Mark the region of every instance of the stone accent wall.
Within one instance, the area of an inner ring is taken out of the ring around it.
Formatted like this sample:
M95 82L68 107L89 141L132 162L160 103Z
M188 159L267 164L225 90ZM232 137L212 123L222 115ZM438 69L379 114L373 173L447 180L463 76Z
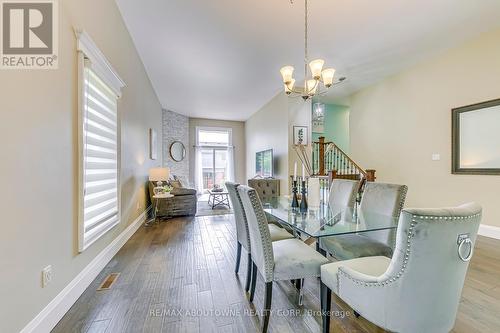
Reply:
M189 142L189 117L167 110L162 110L162 125L163 129L162 140L163 166L170 168L172 174L177 175L182 180L187 181L189 178L189 153L190 149ZM181 162L177 162L172 159L169 152L170 146L174 141L179 141L183 143L186 149L186 156Z

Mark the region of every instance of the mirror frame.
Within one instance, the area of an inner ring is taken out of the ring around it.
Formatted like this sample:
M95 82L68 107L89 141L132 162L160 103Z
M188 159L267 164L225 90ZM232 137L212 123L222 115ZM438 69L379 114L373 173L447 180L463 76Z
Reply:
M477 175L500 175L500 168L464 168L460 167L460 154L461 150L460 143L460 114L466 112L475 111L500 105L500 99L498 99L452 109L452 174Z
M180 141L177 140L172 142L169 148L169 154L173 161L174 160L176 162L180 162L184 160L186 155L186 149L184 145L181 141ZM173 156L172 151L172 147L175 145L173 144L178 144L182 145L183 151L182 158L179 160L178 160Z

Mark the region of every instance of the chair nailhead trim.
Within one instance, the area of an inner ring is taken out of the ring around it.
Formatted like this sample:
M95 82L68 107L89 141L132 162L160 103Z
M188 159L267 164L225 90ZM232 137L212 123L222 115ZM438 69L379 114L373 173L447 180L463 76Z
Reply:
M272 246L272 242L269 233L269 229L265 230L264 228L267 228L267 220L263 211L262 207L255 190L251 188L248 192L249 197L255 213L258 220L258 226L261 236L264 237L267 235L266 240L262 239L263 245L264 262L264 266L265 281L268 282L273 281L274 265L274 258Z
M248 248L247 250L251 253L251 249L249 229L247 218L245 212L243 208L243 203L241 199L240 195L237 189L239 185L240 184L235 184L234 186L234 190L240 206L243 209L241 209L244 221L244 225L246 232L246 237Z
M401 194L397 212L395 216L398 220L404 207L404 205L408 190L408 187L405 185L403 185L401 189ZM392 250L394 251L396 247L396 238L398 237L392 236ZM395 231L392 232L395 233Z
M481 213L471 215L467 216L442 217L444 216L430 216L412 215L412 221L408 230L407 245L406 254L401 268L398 273L394 276L389 277L385 280L380 282L367 282L361 281L352 277L343 270L340 266L338 270L338 275L342 275L352 281L358 285L371 287L375 286L376 287L385 286L396 281L403 276L408 262L410 258L411 239L414 235L413 232L418 222L417 220L461 220L466 221L475 218L480 217ZM340 278L337 278L337 286L340 295Z

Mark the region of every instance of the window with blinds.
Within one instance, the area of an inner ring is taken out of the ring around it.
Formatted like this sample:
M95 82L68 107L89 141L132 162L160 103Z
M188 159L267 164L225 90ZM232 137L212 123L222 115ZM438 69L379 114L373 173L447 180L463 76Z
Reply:
M79 100L78 111L79 188L78 239L78 246L80 253L120 222L120 166L119 159L120 155L119 120L117 106L117 102L121 95L121 91L125 84L97 46L85 31L76 30L78 57L78 96Z
M118 151L118 135L117 96L114 92L98 75L93 69L90 61L85 58L83 73L83 92L82 137L82 163L83 211L81 216L83 224L83 248L85 248L119 222Z

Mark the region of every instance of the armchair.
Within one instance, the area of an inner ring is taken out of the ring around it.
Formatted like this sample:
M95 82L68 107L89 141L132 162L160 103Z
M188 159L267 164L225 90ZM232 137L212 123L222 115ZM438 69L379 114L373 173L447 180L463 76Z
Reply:
M321 304L323 312L323 332L329 332L331 290L335 293L358 313L380 327L393 332L449 332L453 327L469 261L473 250L481 217L481 207L472 202L455 208L425 209L405 209L401 215L397 236L396 248L392 260L384 256L366 257L332 263L321 266Z

